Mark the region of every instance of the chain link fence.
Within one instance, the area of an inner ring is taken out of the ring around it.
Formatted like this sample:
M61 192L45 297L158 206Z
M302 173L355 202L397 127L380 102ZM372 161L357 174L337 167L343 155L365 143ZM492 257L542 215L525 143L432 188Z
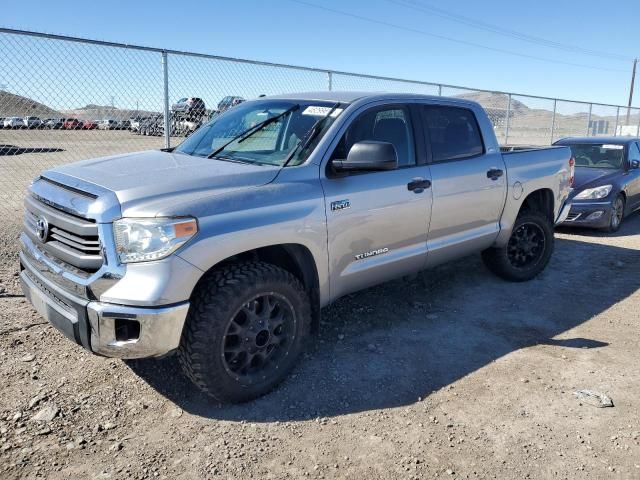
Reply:
M216 56L97 41L0 28L0 214L6 220L0 228L0 241L15 240L21 223L23 194L30 180L44 169L83 159L175 145L204 122L241 101L264 95L301 91L333 90L394 91L458 97L477 101L487 110L501 144L548 145L558 138L575 135L640 135L640 109L474 89L423 82L227 58Z

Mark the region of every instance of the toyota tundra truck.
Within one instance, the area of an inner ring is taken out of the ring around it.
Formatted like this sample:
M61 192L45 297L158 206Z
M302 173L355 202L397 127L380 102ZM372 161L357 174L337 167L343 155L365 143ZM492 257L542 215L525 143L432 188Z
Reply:
M318 325L322 308L344 295L478 252L489 270L508 281L526 281L538 275L548 263L554 247L553 225L566 219L573 172L570 148L561 146L501 153L491 122L479 104L462 99L403 94L324 92L266 97L240 104L204 125L177 147L86 160L45 171L33 181L25 200L25 217L19 254L23 292L39 313L71 340L97 355L127 359L162 356L176 352L187 376L202 390L221 402L242 402L258 397L276 386L300 359L306 340Z

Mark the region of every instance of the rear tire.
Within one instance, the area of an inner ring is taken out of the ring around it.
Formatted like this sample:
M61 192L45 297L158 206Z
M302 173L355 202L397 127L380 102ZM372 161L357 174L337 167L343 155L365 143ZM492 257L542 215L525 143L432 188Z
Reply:
M295 365L302 351L311 326L311 311L308 297L299 280L286 270L265 262L253 262L232 265L210 273L202 280L192 296L190 308L178 352L178 358L186 375L203 391L220 402L229 403L245 402L266 394L282 381Z
M498 276L508 281L519 282L531 280L544 270L550 259L554 248L554 237L553 228L548 218L540 212L534 211L526 211L519 215L514 225L510 239L505 247L490 248L482 252L482 259L487 268Z

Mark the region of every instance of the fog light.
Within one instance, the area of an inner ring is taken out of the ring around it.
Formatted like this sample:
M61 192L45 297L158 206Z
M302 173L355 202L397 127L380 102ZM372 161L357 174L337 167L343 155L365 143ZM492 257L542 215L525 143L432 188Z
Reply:
M595 220L600 218L604 213L603 211L596 211L587 216L586 220Z
M116 318L115 321L115 334L116 340L121 342L132 341L138 340L140 336L140 324L138 321L126 319Z

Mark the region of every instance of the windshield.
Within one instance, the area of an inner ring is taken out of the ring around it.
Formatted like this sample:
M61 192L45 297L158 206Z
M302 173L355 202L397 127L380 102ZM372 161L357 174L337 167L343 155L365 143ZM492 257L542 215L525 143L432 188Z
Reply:
M291 153L304 141L316 123L328 115L335 104L329 102L277 100L259 100L243 103L222 114L203 126L177 147L176 151L186 154L205 157L231 141L224 149L217 153L215 158L258 164L283 166ZM336 108L326 120L322 129L304 149L298 148L288 165L298 165L303 163L328 128L344 108ZM252 134L230 141L240 134L270 118L280 115L290 109L293 110Z
M576 167L612 169L619 169L623 168L624 163L624 145L608 144L577 144L573 145L569 145L576 162Z

